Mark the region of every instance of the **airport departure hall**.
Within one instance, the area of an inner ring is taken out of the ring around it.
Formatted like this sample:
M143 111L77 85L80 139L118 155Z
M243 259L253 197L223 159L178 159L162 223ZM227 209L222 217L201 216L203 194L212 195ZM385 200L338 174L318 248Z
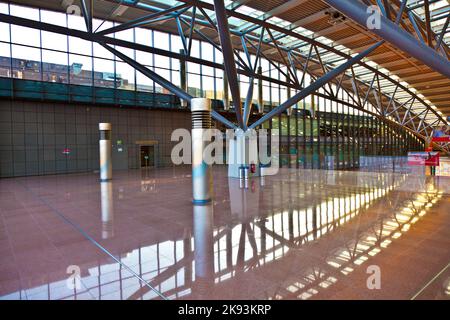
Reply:
M19 0L0 2L0 300L450 300L450 0Z

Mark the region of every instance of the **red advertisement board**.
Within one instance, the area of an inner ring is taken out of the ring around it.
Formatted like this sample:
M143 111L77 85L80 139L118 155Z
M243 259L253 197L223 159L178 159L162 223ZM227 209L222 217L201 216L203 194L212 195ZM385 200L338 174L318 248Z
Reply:
M440 162L440 156L439 152L409 152L408 155L408 165L415 166L439 166Z
M432 138L432 142L450 142L450 136L444 136L440 137L434 137Z
M450 142L450 126L443 126L442 127L433 129L432 142Z

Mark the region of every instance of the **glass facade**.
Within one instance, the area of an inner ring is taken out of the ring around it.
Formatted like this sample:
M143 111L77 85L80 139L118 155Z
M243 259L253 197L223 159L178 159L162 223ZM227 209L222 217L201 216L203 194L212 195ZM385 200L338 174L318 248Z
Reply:
M351 107L361 98L351 92L340 90L333 83L325 86L293 107L291 115L283 114L262 125L281 135L281 163L283 167L334 169L358 168L361 156L403 156L409 150L423 150L423 142L409 132L380 120L371 114L376 110L368 101L365 106L366 112ZM0 77L72 85L114 89L113 94L119 97L127 92L169 94L169 92L127 64L117 59L108 51L98 44L76 38L23 27L0 23ZM187 90L192 96L221 100L223 96L223 70L187 62ZM263 100L265 111L271 110L297 91L281 85L276 81L288 81L288 69L280 63L261 58L259 63L262 69L262 75L274 80L263 82ZM0 12L74 29L85 30L85 23L82 17L4 3L0 3ZM178 53L183 47L181 38L177 35L143 28L134 28L110 35L116 38ZM120 51L179 86L180 82L180 60L126 48L119 48ZM207 42L193 39L191 56L221 64L223 54ZM94 30L101 30L113 27L117 23L93 19ZM250 83L248 77L239 75L241 95L244 100ZM296 70L296 76L307 84L314 81L314 77ZM254 107L256 108L258 81L254 81ZM339 91L339 98L326 99L335 96ZM250 60L255 61L253 54ZM216 101L215 106L221 106Z
M0 77L80 85L169 94L169 92L127 64L117 59L108 51L98 44L73 37L8 24L0 23ZM223 95L223 71L189 62L187 62L187 73L188 93L198 97L207 97L213 99L221 99ZM85 31L85 23L82 17L10 4L0 3L0 13L8 14L29 19ZM181 38L177 35L141 28L135 28L111 34L115 38L174 52L179 53L183 47ZM120 51L177 85L180 85L180 62L176 59L163 56L120 47ZM222 63L221 53L210 44L203 41L193 40L191 56L218 63ZM103 30L117 25L117 23L93 19L94 29Z

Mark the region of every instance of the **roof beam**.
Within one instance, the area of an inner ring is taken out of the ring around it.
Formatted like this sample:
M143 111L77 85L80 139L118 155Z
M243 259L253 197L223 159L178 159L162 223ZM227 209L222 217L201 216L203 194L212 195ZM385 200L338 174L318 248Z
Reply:
M370 30L371 32L376 34L424 63L434 70L438 71L450 79L450 61L441 56L433 49L419 42L408 32L402 29L391 21L382 16L381 17L381 28ZM327 0L323 0L328 4L340 11L345 15L363 26L365 26L370 13L367 12L367 6L357 1Z
M321 87L330 82L340 74L359 61L372 51L379 47L385 41L380 41L372 47L354 57L353 57L343 64L332 70L315 81L310 85L277 107L273 109L268 113L252 124L249 128L253 129L257 127L266 121L283 112L292 106L308 96L313 93Z
M344 29L349 28L347 27L349 26L344 23L340 23L329 27L316 32L314 32L314 36L318 37L322 36L326 36L325 37L331 34L335 33Z
M230 89L233 100L237 120L240 127L245 130L246 128L242 114L241 104L240 91L235 62L234 57L234 53L229 30L227 14L223 0L214 0L214 6L220 42L221 43L224 63L225 71L227 75Z
M321 19L325 17L326 16L325 13L330 10L329 9L325 9L311 15L304 18L296 21L292 23L294 25L298 27L300 27L304 26Z
M85 20L86 28L88 32L92 32L93 30L92 17L93 19L93 0L80 0L83 14L84 20Z
M181 99L186 100L190 102L193 97L182 89L162 77L155 72L146 67L112 47L104 43L98 43L119 58L143 74L171 92L177 96ZM236 128L236 126L230 121L221 115L216 111L212 109L211 115L214 119L221 122L230 128Z
M443 27L439 36L438 41L435 48L437 49L441 44L450 22L450 12L447 17Z
M282 14L292 9L305 3L310 0L290 0L281 5L274 8L265 14L268 16L277 16Z
M426 27L427 39L428 46L432 47L432 31L431 26L430 15L429 0L424 0L425 14Z

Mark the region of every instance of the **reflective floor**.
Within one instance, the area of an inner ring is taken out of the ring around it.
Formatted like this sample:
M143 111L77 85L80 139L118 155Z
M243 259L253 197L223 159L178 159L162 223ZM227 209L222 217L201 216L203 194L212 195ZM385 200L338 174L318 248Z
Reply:
M114 172L114 182L99 184L97 174L82 174L6 179L0 180L0 299L412 299L450 299L450 177L435 177L405 174L282 169L278 175L252 180L242 187L237 179L227 179L225 168L214 168L215 199L213 204L205 206L192 206L190 168L134 170Z

